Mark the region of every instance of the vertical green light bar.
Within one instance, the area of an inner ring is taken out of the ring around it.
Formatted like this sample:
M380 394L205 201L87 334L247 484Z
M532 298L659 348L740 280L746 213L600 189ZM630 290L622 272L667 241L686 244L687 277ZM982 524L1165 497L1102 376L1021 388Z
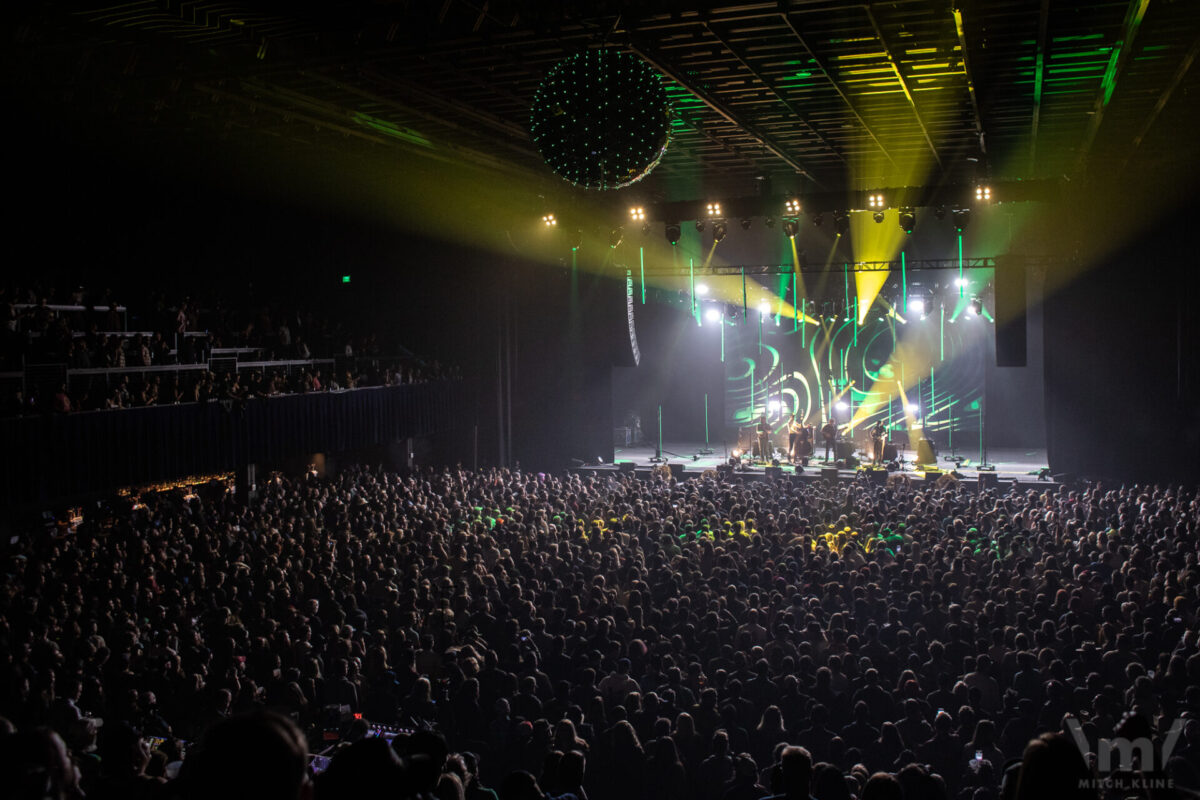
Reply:
M952 398L948 403L948 445L953 454L953 436L954 424L953 407L955 402Z
M758 318L758 347L760 354L762 350L763 332L763 314L761 312L757 314Z
M800 325L798 299L797 278L797 274L794 268L792 275L793 314L793 331L795 332Z
M645 277L644 254L644 247L639 247L641 270L641 290L642 304L646 304L646 288Z
M690 293L691 295L691 309L692 313L696 318L699 325L700 322L700 318L697 312L697 306L695 290L694 259L689 258Z
M802 336L802 347L807 348L806 335L806 326L802 318L800 328ZM802 307L807 308L807 299L805 298Z
M940 326L940 360L944 362L945 320L945 307L943 303L941 307Z
M720 336L721 352L721 362L725 363L725 322L723 314L719 323L721 332Z
M907 315L908 311L907 302L906 262L906 255L904 249L901 252L901 260L902 276L901 280L902 286L902 313Z
M930 372L930 417L936 412L935 370L932 366Z
M844 307L848 312L850 308L849 285L849 267L848 263L844 263L844 276L845 296Z
M705 393L704 397L705 409L705 443L707 449L709 442L709 412L708 393Z
M853 346L858 347L857 335L859 324L859 300L856 296L853 302L853 325L852 329L853 341Z
M747 288L745 267L741 267L741 271L743 294L743 317L745 321L748 318L747 305Z
M961 232L958 236L958 251L959 273L959 282L960 298L965 297L964 267L963 266L963 238Z

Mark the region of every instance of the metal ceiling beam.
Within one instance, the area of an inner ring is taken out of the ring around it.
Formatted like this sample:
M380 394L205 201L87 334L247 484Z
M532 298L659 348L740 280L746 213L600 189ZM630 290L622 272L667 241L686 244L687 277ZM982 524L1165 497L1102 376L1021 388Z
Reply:
M845 158L841 152L829 142L825 138L811 121L794 106L775 86L772 81L767 78L751 65L745 55L706 21L702 22L706 30L724 46L745 69L769 90L784 107L790 113L807 127L821 144L827 148L844 162Z
M1157 100L1152 110L1134 138L1131 145L1121 166L1122 171L1128 163L1134 152L1138 148L1164 108L1200 53L1200 36L1197 36L1169 83L1164 89Z
M797 28L787 12L782 15L784 22L798 42L829 82L832 87L849 109L860 125L886 158L894 165L895 161L874 132L859 112L853 102L837 81L823 60L817 55Z
M962 52L963 67L972 109L975 128L980 150L983 154L987 152L985 136L975 85L972 75L968 43L961 8L956 4L952 9L959 45Z
M744 131L777 157L818 186L823 186L806 166L790 154L767 134L759 130L715 97L706 89L687 77L684 72L643 43L631 36L629 47L654 68L686 89L707 106L731 124Z
M887 59L912 109L914 116L936 162L941 168L942 162L927 127L924 122L914 96L901 72L900 67L889 46L881 28L870 6L863 6L866 15L872 26Z
M1086 167L1086 160L1104 117L1104 112L1111 100L1124 67L1132 54L1133 44L1151 0L1130 0L1127 7L1120 34L1114 45L1092 109L1092 115L1075 166L1077 173Z
M1034 104L1030 144L1029 163L1029 174L1034 175L1036 164L1036 148L1044 81L1049 11L1050 0L1041 0L1037 38L1034 85Z

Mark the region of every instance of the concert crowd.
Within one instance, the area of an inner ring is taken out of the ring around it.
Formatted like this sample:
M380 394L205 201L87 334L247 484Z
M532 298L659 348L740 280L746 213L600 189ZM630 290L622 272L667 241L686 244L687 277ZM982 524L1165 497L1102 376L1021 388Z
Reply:
M275 476L250 499L215 491L162 494L87 519L72 532L18 537L7 551L0 606L0 795L18 798L525 798L753 800L769 796L815 800L1184 797L1200 791L1199 500L1191 488L1136 486L983 490L952 481L919 485L896 475L888 485L760 482L717 476L548 475L506 470L428 470L405 476L355 466L332 478Z

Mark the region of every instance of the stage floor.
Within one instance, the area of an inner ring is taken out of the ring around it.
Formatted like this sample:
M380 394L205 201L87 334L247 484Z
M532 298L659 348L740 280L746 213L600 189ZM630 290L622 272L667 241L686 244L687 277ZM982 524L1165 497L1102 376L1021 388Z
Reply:
M999 481L1030 483L1046 487L1048 482L1037 477L1047 466L1046 450L988 449L988 465L995 468L982 471L996 474ZM711 454L703 452L703 443L664 443L662 454L668 464L681 464L685 475L695 475L728 462L732 453L717 445ZM975 482L979 473L978 450L971 453L957 452L957 460L952 454L940 454L937 466L943 472L957 471L962 479ZM659 462L654 461L657 449L652 446L615 447L615 464L632 461L635 471L647 471ZM892 473L907 474L917 479L924 479L925 472L916 468L911 459L914 454L910 451L901 453L904 459L899 470L891 470ZM744 475L765 475L766 464L752 463L747 458L737 473ZM801 474L817 476L823 467L834 466L817 458L809 460L809 465L800 469ZM853 478L858 471L858 467L841 467L838 472L841 478ZM587 466L586 470L612 470L618 468L612 465ZM797 469L787 464L780 464L783 474L795 474Z

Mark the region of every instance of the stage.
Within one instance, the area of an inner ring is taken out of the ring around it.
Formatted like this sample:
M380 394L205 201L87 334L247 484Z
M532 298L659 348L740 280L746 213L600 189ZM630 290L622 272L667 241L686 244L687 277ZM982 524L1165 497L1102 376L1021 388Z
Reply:
M994 474L999 484L1010 484L1014 481L1035 488L1057 485L1056 481L1038 478L1047 468L1047 459L1045 450L994 449L987 452L989 469L980 469L979 452L970 453L940 454L937 465L941 473L956 472L961 480L975 484L980 474ZM631 464L635 473L648 473L655 466L665 463L677 471L681 470L684 477L698 476L721 465L728 465L734 452L718 444L707 454L703 443L666 443L662 447L662 461L656 461L657 448L653 446L616 447L614 464L595 464L579 467L584 472L609 472L619 470L622 463ZM869 462L849 465L824 462L819 456L824 454L818 450L818 458L810 458L808 466L795 467L781 461L779 467L781 475L820 478L823 469L837 468L839 480L854 480L862 467L870 467ZM743 458L735 466L734 475L752 479L766 479L768 464ZM913 452L900 451L899 469L889 469L887 473L906 475L917 481L926 481L926 470L917 468L912 462Z

